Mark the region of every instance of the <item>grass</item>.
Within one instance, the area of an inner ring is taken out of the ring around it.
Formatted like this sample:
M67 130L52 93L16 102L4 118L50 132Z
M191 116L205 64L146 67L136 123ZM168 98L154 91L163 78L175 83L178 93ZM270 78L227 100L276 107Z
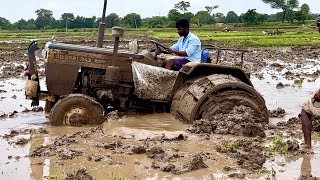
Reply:
M246 142L243 140L239 140L235 141L225 141L220 144L222 145L219 145L216 147L217 151L223 153L229 152L233 153L238 151L237 150L241 147L243 147Z
M211 27L195 28L190 30L199 37L203 42L203 44L217 44L226 47L268 47L291 46L320 46L320 38L319 34L314 27L309 27L305 29L301 29L297 26L289 26L290 28L278 25L274 27L272 26L239 27L231 27L231 32L221 32L222 28ZM73 29L68 32L61 32L61 30L31 31L0 31L0 41L14 41L10 44L22 44L26 48L27 44L29 44L32 39L37 39L44 43L51 40L54 35L56 39L58 39L64 42L81 42L84 40L96 40L97 34L97 29ZM138 38L164 40L176 41L179 37L174 28L160 28L150 29L142 28L140 29L125 29L125 35L130 38ZM269 31L277 29L286 33L285 34L272 36L264 34L261 31ZM1 42L0 45L0 50L6 50L7 45L9 44ZM106 28L105 37L110 39L111 30Z
M275 136L272 141L271 145L267 147L267 151L274 154L287 154L288 152L288 145L287 140L281 135L279 134Z
M116 175L112 173L111 175L111 179L114 180L126 180L128 179L124 176L120 175Z

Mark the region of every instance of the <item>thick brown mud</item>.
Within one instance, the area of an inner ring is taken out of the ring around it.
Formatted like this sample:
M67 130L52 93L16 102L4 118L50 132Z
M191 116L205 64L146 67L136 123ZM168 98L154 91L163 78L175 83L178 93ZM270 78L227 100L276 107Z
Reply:
M318 89L320 64L319 57L320 48L310 47L295 47L278 49L257 49L246 55L244 69L251 74L251 79L255 87L265 98L271 119L269 124L264 124L250 115L250 110L243 107L239 107L228 114L221 113L209 121L204 119L197 121L191 126L177 121L169 114L117 115L120 113L114 113L108 116L109 121L100 126L88 127L51 127L40 108L34 109L30 108L30 101L25 100L23 88L25 83L21 78L26 60L25 52L19 51L6 52L1 56L0 107L0 179L61 179L193 179L264 179L268 178L285 179L306 179L312 177L320 177L319 167L320 139L318 132L313 132L313 149L309 151L304 150L301 145L302 141L302 133L300 129L300 122L297 117L303 103L314 90ZM222 53L222 63L228 64L230 59L234 60L233 64L237 64L240 56L236 53ZM319 127L315 122L315 131ZM43 101L39 106L44 107Z

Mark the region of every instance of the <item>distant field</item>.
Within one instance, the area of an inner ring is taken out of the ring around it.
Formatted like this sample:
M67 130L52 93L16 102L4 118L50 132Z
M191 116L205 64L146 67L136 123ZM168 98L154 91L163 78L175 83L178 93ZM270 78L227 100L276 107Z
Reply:
M205 44L210 43L222 46L235 47L266 47L289 46L320 46L320 35L314 26L306 26L305 28L301 28L298 26L289 26L284 24L283 26L277 26L274 24L269 24L269 26L247 27L230 27L231 32L222 32L222 28L205 27L203 28L192 28L192 32L196 34ZM20 44L24 48L33 40L37 40L43 43L50 41L53 36L60 41L70 43L80 43L84 41L95 41L97 36L97 29L70 29L67 33L62 30L31 31L0 31L0 49L9 49L16 44ZM165 28L161 29L126 29L125 34L127 39L136 38L145 39L170 40L176 40L178 36L175 28ZM284 32L283 34L273 36L262 33L262 31L269 32L277 30ZM110 39L111 29L106 29L106 39Z

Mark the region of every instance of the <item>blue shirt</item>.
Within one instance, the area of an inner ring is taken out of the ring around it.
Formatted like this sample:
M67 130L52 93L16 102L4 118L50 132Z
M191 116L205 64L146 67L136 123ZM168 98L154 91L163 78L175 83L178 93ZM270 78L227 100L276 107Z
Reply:
M201 56L201 43L198 37L193 34L194 33L189 32L188 36L185 39L184 36L179 39L177 43L172 46L171 49L177 51L182 51L186 52L187 56L188 57L183 57L191 61L196 62L200 62Z

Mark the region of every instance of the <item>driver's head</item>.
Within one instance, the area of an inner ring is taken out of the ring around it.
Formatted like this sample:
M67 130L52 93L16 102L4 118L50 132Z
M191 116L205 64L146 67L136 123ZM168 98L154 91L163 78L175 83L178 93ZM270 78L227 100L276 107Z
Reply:
M189 32L189 24L188 20L184 19L181 19L176 22L176 26L178 33L181 37L183 36L187 36Z

